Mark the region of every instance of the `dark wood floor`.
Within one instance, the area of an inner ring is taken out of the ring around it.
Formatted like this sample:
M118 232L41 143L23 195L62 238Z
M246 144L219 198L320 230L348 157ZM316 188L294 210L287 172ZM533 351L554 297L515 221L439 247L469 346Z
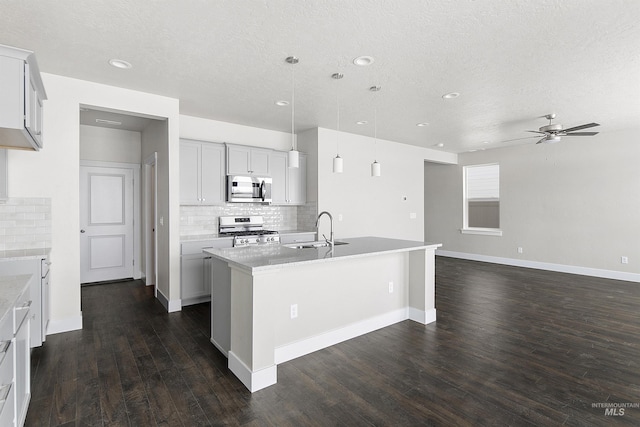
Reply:
M134 281L82 288L83 330L49 336L45 345L32 354L32 399L26 422L27 426L158 425L210 425L287 426L321 425L368 426L438 425L447 426L508 425L527 426L556 425L640 425L640 408L626 408L623 416L606 416L604 408L592 408L593 403L640 403L640 284L443 258L436 259L438 322L426 326L406 321L280 365L277 384L251 395L226 367L226 360L209 342L209 304L201 304L168 315L153 297L152 289Z

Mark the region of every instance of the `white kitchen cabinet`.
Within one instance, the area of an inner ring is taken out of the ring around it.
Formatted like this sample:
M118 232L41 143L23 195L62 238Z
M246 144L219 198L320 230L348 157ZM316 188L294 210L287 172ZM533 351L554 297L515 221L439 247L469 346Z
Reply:
M272 150L232 144L226 144L227 175L242 175L271 176L270 165L270 155Z
M31 51L0 45L0 146L7 148L12 148L38 150L43 147L43 102L46 98L46 94L35 57Z
M14 355L15 351L15 345L13 342L13 313L11 310L11 315L5 315L3 318L0 312L0 426L12 426L15 413L15 394L14 373L15 359Z
M182 306L196 304L210 300L211 294L210 284L211 282L209 261L210 257L203 253L203 250L209 248L229 248L233 246L232 238L221 238L217 239L199 241L185 242L181 243L181 298Z
M225 152L225 145L214 143L182 139L180 139L180 205L222 205L225 201L225 176L224 172Z
M287 152L277 151L271 152L272 190L272 204L277 205L298 205L306 203L306 186L307 164L307 157L305 153L300 153L298 168L288 168Z
M279 205L287 204L287 181L288 177L287 166L287 153L280 151L273 151L271 154L271 166L272 188L272 204Z
M8 198L8 173L7 150L5 149L0 149L0 201L6 201Z
M15 360L14 376L15 394L15 403L16 425L23 426L31 396L30 385L30 312L32 303L29 286L17 301L14 307L14 340L15 350L14 354ZM37 277L32 276L31 281L37 281Z
M27 259L13 260L8 260L0 262L0 274L5 275L17 275L30 274L34 276L30 286L30 291L31 308L29 320L31 334L30 347L39 347L46 339L46 331L49 321L49 271L50 263L47 255L40 256Z

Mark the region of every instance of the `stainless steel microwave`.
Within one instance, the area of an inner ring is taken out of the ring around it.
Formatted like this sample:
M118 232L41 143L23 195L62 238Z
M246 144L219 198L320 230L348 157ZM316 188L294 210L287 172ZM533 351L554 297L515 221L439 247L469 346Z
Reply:
M271 203L272 199L271 192L272 182L272 178L268 177L260 177L240 175L227 175L227 202Z

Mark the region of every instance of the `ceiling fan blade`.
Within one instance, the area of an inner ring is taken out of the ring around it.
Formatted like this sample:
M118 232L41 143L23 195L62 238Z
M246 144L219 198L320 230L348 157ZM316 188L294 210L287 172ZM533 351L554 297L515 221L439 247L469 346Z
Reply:
M530 132L534 133L543 134L543 135L547 133L539 131L528 130L525 132Z
M505 143L520 140L527 139L536 138L539 136L530 136L526 137L518 138L508 140L500 141L500 143Z
M573 132L569 133L565 135L562 136L593 136L598 134L600 132Z
M535 143L538 144L539 144L547 140L547 137L546 136L542 138L537 142Z
M572 132L572 131L584 129L599 126L599 124L597 123L588 123L590 124L585 124L581 125L566 129L563 129L563 132Z

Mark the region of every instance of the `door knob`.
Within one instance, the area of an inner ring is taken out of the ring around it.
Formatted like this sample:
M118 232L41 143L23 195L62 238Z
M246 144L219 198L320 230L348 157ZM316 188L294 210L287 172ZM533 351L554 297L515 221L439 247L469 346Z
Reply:
M81 233L85 233L85 230L83 229L80 230Z

